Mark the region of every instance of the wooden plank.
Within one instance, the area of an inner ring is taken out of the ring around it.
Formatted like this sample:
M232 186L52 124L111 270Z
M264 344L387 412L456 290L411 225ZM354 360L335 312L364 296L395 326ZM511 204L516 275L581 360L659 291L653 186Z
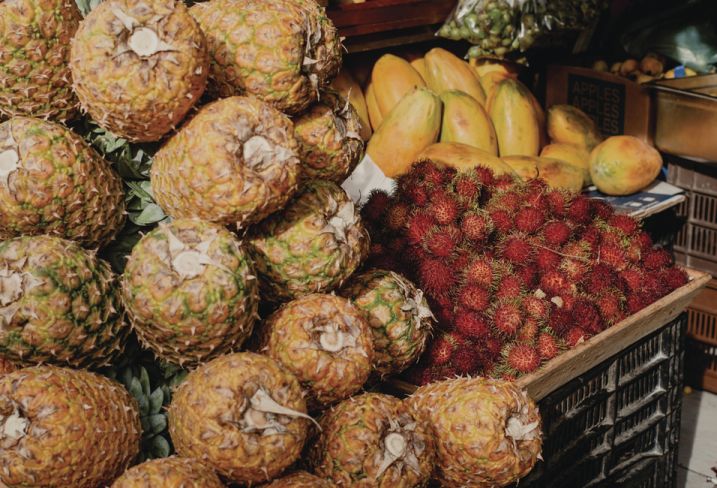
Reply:
M443 22L451 11L455 2L451 0L373 0L364 3L340 5L328 9L327 13L339 30L340 35L348 37L379 32L385 32L412 27L431 25Z
M521 387L526 389L532 398L538 401L560 387L653 332L672 320L685 310L699 292L711 279L710 275L696 270L686 269L690 278L688 283L610 328L569 350L543 365L539 370L519 378L517 382ZM390 383L403 393L410 393L415 390L415 386L399 380L394 380Z

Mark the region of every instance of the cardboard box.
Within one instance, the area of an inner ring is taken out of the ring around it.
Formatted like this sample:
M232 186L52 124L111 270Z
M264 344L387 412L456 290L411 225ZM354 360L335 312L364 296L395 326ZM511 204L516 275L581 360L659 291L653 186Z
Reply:
M625 134L635 136L653 145L654 131L654 119L650 91L637 83L610 73L600 72L587 68L564 66L549 66L547 74L546 108L559 104L568 104L578 107L594 119L603 135L608 136Z

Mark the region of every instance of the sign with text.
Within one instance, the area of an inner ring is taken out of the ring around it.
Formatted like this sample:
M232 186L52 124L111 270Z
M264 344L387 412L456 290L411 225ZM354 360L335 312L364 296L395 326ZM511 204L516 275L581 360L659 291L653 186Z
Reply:
M582 110L594 119L603 135L619 135L624 133L625 107L625 85L568 73L568 103Z

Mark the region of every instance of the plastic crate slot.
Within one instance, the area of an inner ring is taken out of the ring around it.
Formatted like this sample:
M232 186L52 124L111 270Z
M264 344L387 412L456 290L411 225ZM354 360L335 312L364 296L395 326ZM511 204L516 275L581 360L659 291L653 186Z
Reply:
M590 458L571 463L569 470L563 470L557 471L554 477L549 480L542 480L538 483L530 486L537 488L568 488L587 487L605 480L606 462L606 458L588 459ZM522 484L517 486L522 487Z
M639 433L629 432L633 436L629 437L626 432L623 436L625 442L616 445L613 451L613 466L610 473L623 471L627 466L633 465L646 458L661 456L665 452L664 441L664 423L659 422L652 425L646 430Z
M660 334L631 350L623 357L618 360L618 386L631 381L636 377L655 367L655 365L669 358L669 351L665 351L669 345L665 339Z
M717 230L698 226L696 225L691 225L690 247L693 254L699 256L713 259L714 260L717 255Z
M583 415L574 419L569 422L563 422L554 430L549 435L546 450L550 452L568 449L574 449L575 440L590 439L597 436L600 436L614 425L611 406L606 402L598 405L594 408L585 411ZM594 445L591 450L595 448Z
M667 417L667 402L665 396L653 402L646 405L641 409L629 416L616 423L615 430L615 443L619 444L623 442L628 438L633 436L636 432L648 429L657 422L661 421Z
M546 458L545 467L552 472L556 472L572 468L576 458L581 459L595 459L600 458L609 453L613 444L611 433L611 429L603 429L603 432L591 432L586 436L571 439L568 443L560 443L555 440L544 444L543 448L543 452L552 452L550 459Z
M663 484L662 475L664 471L664 463L658 458L652 458L643 460L630 467L629 472L625 473L624 477L617 479L615 486L619 486L623 488L654 488L672 486Z
M692 222L701 224L710 227L717 228L717 197L695 192L692 196L692 210L689 219Z
M701 342L717 346L717 314L691 308L688 309L689 319L688 333L691 337L700 341Z
M631 414L647 403L651 402L654 398L663 396L668 391L664 385L664 379L667 367L663 364L649 371L639 378L619 390L617 396L617 419L622 418Z

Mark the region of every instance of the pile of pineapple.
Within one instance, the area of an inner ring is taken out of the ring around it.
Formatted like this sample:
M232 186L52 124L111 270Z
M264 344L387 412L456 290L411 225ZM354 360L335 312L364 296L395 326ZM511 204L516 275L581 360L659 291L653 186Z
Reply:
M0 481L9 487L221 487L224 483L278 487L320 486L417 487L436 479L442 486L505 486L530 472L541 448L540 418L534 403L515 386L495 379L461 378L428 385L406 400L368 390L414 363L423 351L435 320L421 291L401 275L378 269L359 269L368 253L370 238L352 201L338 185L364 156L361 122L351 104L328 87L340 68L342 47L335 28L314 0L212 0L189 7L180 0L92 0L6 0L0 3Z

